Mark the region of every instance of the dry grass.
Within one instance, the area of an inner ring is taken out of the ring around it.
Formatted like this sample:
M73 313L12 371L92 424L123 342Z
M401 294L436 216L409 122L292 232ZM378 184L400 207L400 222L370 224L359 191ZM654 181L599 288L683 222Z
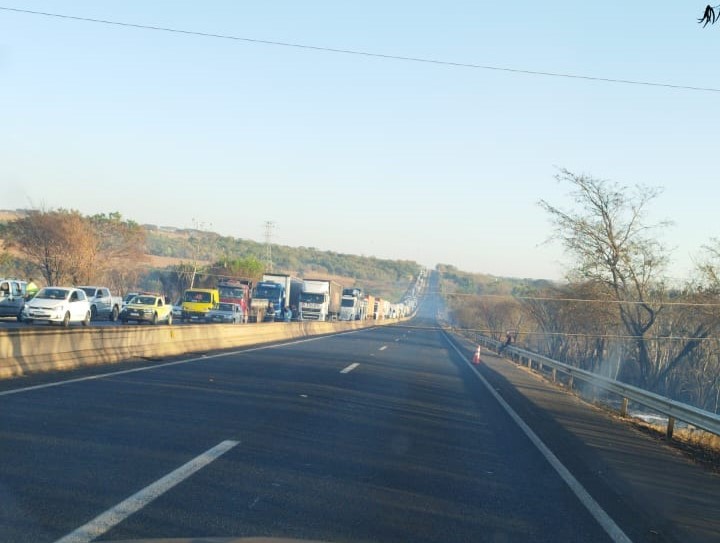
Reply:
M632 419L620 419L630 422L634 427L680 451L694 461L703 465L716 472L720 473L720 437L705 431L693 428L675 428L671 442L666 440L666 425L653 424L634 418Z

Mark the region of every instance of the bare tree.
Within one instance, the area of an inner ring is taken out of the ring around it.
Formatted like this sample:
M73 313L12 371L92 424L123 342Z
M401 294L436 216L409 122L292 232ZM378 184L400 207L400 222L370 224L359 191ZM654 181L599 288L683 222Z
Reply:
M7 227L8 243L21 251L40 271L48 285L56 285L69 281L75 284L89 284L99 281L119 290L127 279L137 280L139 265L145 258L145 234L143 229L134 223L122 220L119 214L97 215L87 218L76 211L60 210L32 210L23 217L9 223Z
M662 375L663 368L677 366L686 355L698 346L698 342L710 332L706 329L696 329L693 336L700 339L687 341L673 355L672 359L660 364L658 357L651 352L650 333L664 308L665 291L663 276L666 263L666 249L650 234L669 223L649 224L645 222L645 213L649 204L659 195L659 189L638 186L633 193L626 187L606 181L561 170L557 177L559 181L570 183L573 188L571 192L578 210L564 210L544 200L539 203L552 217L558 236L575 260L574 273L576 277L605 287L608 297L617 302L619 316L626 333L633 338L639 382L654 389Z
M127 284L136 284L142 271L141 266L147 260L146 251L146 234L144 228L132 221L124 220L118 212L107 214L100 214L92 216L89 220L96 234L96 245L93 249L92 272L93 279L115 290L122 290Z
M610 349L610 339L617 331L619 323L618 317L613 307L605 302L606 296L602 286L589 282L583 282L548 288L533 292L531 296L524 297L521 302L538 327L538 336L544 341L538 346L550 357L579 367L610 376L615 376L618 367L607 368L607 356Z
M8 244L19 249L40 271L48 285L57 285L67 281L80 282L90 275L94 248L97 244L96 235L90 224L76 211L59 210L55 211L41 211L33 210L23 217L8 223Z

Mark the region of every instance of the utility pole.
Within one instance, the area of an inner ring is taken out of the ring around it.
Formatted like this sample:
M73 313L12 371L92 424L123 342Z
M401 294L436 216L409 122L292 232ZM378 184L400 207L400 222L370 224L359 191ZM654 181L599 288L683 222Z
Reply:
M194 288L194 283L197 274L200 245L201 240L199 236L194 238L194 240L191 236L190 240L193 245L193 266L190 284L190 288ZM208 226L212 227L212 224L203 222L194 218L192 219L193 225L195 230L199 232L203 230Z
M273 270L272 254L271 247L272 232L276 224L272 221L267 221L264 223L265 231L265 268L267 272L272 272Z

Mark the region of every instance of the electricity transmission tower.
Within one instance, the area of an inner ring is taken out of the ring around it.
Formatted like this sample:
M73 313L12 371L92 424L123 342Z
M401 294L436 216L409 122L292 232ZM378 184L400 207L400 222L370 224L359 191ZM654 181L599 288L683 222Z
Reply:
M271 248L272 232L275 227L275 223L272 221L267 221L264 223L265 231L265 268L267 272L272 272L273 270L272 253Z

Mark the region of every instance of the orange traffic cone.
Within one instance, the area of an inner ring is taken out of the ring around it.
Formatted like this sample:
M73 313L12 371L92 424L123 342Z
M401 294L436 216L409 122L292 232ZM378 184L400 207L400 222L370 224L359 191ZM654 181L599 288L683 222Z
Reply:
M478 365L476 364L480 364L481 360L481 346L478 345L476 352L474 353L473 360L473 364Z

